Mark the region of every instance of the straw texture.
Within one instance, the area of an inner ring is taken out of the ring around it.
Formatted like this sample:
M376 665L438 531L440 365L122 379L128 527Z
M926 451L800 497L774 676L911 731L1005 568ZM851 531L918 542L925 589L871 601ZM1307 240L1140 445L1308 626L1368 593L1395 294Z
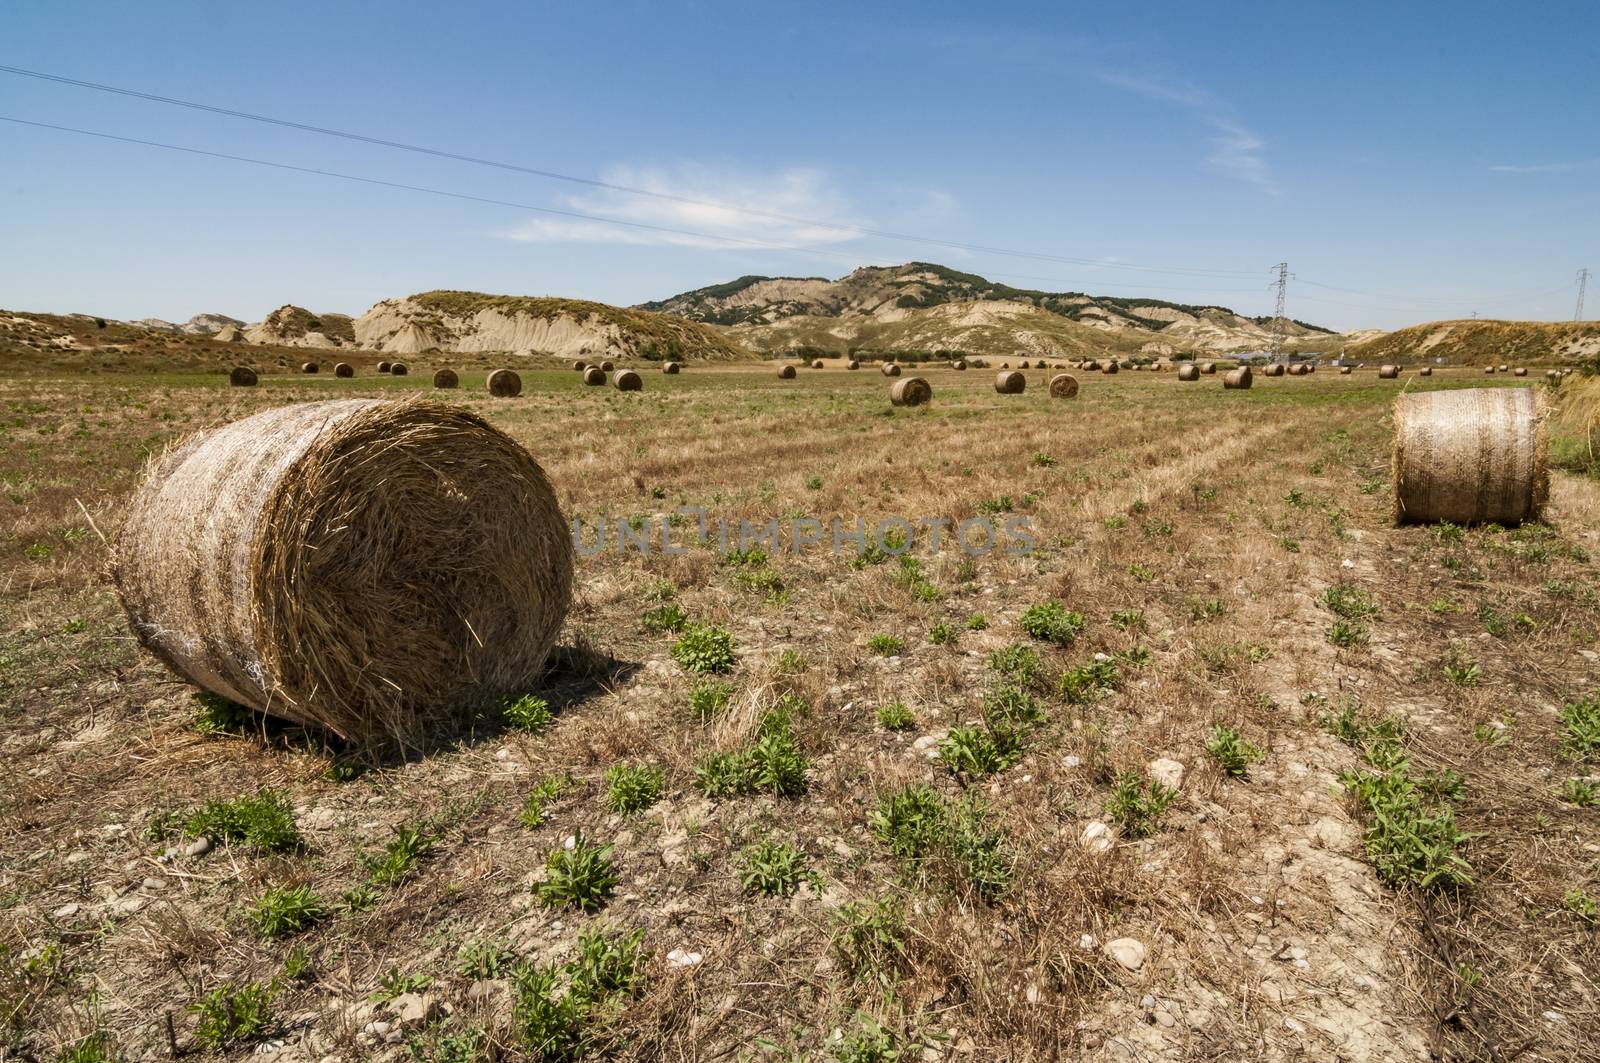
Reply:
M1253 374L1249 367L1242 366L1223 374L1223 385L1225 389L1249 389L1253 382Z
M521 393L522 384L519 374L509 369L499 369L490 373L486 379L486 388L493 397L516 397Z
M442 368L435 371L432 377L433 387L437 389L453 389L459 386L459 378L455 371L448 368Z
M1077 396L1079 389L1079 384L1076 378L1070 374L1062 373L1051 377L1048 385L1051 398L1060 399L1071 399Z
M996 391L1001 394L1020 394L1024 392L1026 385L1026 378L1021 372L1013 370L1003 370L997 373L994 386Z
M236 387L252 387L257 385L258 379L256 372L249 367L239 366L230 371L229 378L230 385Z
M931 401L933 392L931 386L923 377L908 377L897 381L891 385L890 392L891 403L895 406L918 406L926 404Z
M1396 523L1447 521L1459 524L1494 522L1510 525L1538 517L1548 497L1548 445L1543 412L1535 392L1524 387L1404 393L1395 400L1392 469Z

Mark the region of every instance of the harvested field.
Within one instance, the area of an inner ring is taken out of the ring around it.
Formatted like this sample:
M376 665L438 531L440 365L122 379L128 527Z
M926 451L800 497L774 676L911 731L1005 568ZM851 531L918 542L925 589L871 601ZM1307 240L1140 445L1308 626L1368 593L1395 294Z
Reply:
M608 932L632 975L607 1008L578 1009L582 1046L595 1060L834 1058L870 1036L946 1059L1585 1059L1600 1040L1598 771L1600 481L1555 470L1542 524L1392 526L1390 410L1399 391L1500 385L1474 369L1382 382L1372 373L1257 380L1248 392L1136 372L1084 384L1065 424L1046 387L998 395L989 376L921 365L939 400L917 410L892 407L871 375L823 372L780 381L770 363L659 376L641 393L589 387L570 369L521 368L522 400L494 401L481 369L461 368L455 400L536 453L567 517L584 519L571 608L546 682L423 753L373 763L322 735L197 698L137 644L102 570L146 459L186 433L296 401L432 394L425 357L411 376L260 373L256 388L229 388L227 373L0 376L0 879L4 1055L52 1060L98 1030L128 1059L168 1059L171 1039L189 1059L524 1059L536 1002L515 963L559 972ZM1027 521L1032 553L934 551L921 527L906 558L824 542L792 548L795 515L854 521ZM262 1027L209 1047L195 1003L251 999L269 1001ZM717 519L759 527L780 519L780 542L718 548ZM1429 849L1369 830L1374 810L1428 832ZM685 505L705 508L712 541L699 544ZM655 550L617 549L621 530L649 533Z

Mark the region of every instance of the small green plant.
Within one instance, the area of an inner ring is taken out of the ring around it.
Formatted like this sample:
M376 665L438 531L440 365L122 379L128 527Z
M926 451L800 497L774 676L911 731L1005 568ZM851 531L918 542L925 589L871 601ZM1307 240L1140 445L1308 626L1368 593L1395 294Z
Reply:
M1341 648L1351 648L1367 643L1369 639L1369 631L1366 625L1358 622L1337 619L1328 629L1326 638L1332 644Z
M517 961L517 956L508 943L501 941L490 941L478 939L470 941L459 950L457 968L463 977L478 980L499 978L511 969Z
M643 810L657 801L664 786L664 774L657 768L617 764L608 769L604 776L607 786L605 801L608 808L615 812L627 814Z
M864 1011L857 1011L855 1028L840 1036L832 1055L840 1063L910 1063L911 1058L921 1058L921 1046L904 1044L894 1030Z
M1600 759L1600 690L1577 700L1565 703L1560 713L1560 720L1567 730L1562 742L1562 751L1568 756L1581 761L1589 761Z
M700 674L720 674L732 671L737 661L732 635L725 630L712 626L690 625L671 649L674 660L688 672Z
M663 578L657 578L646 591L644 596L645 600L659 603L673 600L677 594L677 589L671 581Z
M1242 738L1236 729L1223 725L1217 725L1206 742L1206 749L1218 762L1226 774L1236 777L1246 777L1250 765L1265 758L1265 753L1262 748Z
M248 983L237 986L231 984L222 986L189 1005L187 1010L199 1017L195 1036L201 1043L214 1051L259 1040L274 1023L272 1003L278 989L273 983Z
M1054 467L1057 463L1056 459L1047 453L1040 452L1033 455L1030 460L1030 464L1035 467L1044 468Z
M930 626L927 636L929 642L935 645L954 645L959 637L957 629L944 621L939 621Z
M997 773L1012 764L1015 750L1005 750L988 729L973 726L958 726L952 728L939 744L940 758L949 770L955 775L983 778Z
M732 694L732 685L711 680L699 680L692 686L689 696L690 711L696 720L703 723L708 722L718 716L726 709Z
M1564 897L1564 904L1567 910L1586 923L1594 923L1600 911L1600 907L1595 898L1580 887L1568 890Z
M369 882L376 887L388 887L404 881L413 874L421 860L433 847L436 840L425 825L402 824L395 828L395 836L378 856L363 854L361 859L369 874Z
M641 616L641 624L648 633L681 632L688 624L688 617L678 605L669 603L645 612Z
M912 859L920 858L932 852L944 832L946 815L943 801L935 791L924 785L915 785L881 796L878 808L869 819L869 827L896 857Z
M869 651L879 656L889 657L900 655L904 649L904 641L898 637L885 633L878 633L869 637L866 644Z
M823 485L823 479L819 476L814 475L807 478L805 484L808 489L815 490L819 490Z
M284 962L282 972L283 978L289 981L297 981L311 976L313 963L311 954L304 946L296 945L290 951Z
M1473 733L1474 739L1482 744L1492 746L1504 744L1507 740L1507 730L1504 725L1490 722L1476 724Z
M892 983L894 974L904 961L907 927L903 906L896 897L885 896L844 903L836 912L836 924L831 943L833 951L844 971L855 977L871 976L887 989Z
M890 731L903 731L908 730L915 726L916 720L914 714L903 702L892 702L879 707L876 716L879 725Z
M987 617L982 614L973 614L966 620L966 626L968 630L977 631L985 630L988 626L988 622Z
M294 821L292 808L286 796L280 792L264 789L254 795L229 801L212 801L189 814L183 824L185 832L193 837L205 836L220 842L245 844L263 853L288 852L300 848L302 841Z
M102 1031L91 1034L68 1045L57 1058L57 1063L119 1063L123 1058L110 1034Z
M1462 687L1476 687L1482 679L1482 667L1458 648L1452 647L1446 655L1441 665L1441 670L1444 676L1449 682Z
M792 844L765 839L743 849L740 855L739 878L742 888L749 892L759 892L772 896L789 896L797 890L804 875L807 860L804 853Z
M1350 621L1358 621L1376 614L1379 608L1368 593L1358 586L1346 583L1336 583L1327 588L1321 597L1321 603L1338 617Z
M585 998L594 999L634 991L641 979L643 929L618 933L603 923L581 929L578 935L574 958L569 965L571 983Z
M615 1012L618 998L635 992L642 978L642 931L615 933L602 926L580 930L575 958L565 965L518 965L513 972L513 1032L520 1047L535 1060L574 1061L591 1054L605 1021Z
M1075 704L1086 703L1116 688L1120 680L1115 661L1102 655L1098 655L1088 663L1062 672L1058 682L1058 691L1068 701Z
M1053 600L1031 606L1024 611L1020 619L1020 624L1024 631L1034 638L1064 646L1069 645L1084 628L1084 620L1081 614L1067 610L1061 603Z
M1284 501L1292 507L1299 508L1304 508L1308 505L1310 500L1306 494L1299 489L1292 489L1284 496Z
M1126 527L1126 518L1120 515L1112 515L1104 518L1103 525L1109 530L1120 530Z
M477 1063L490 1057L486 1048L489 1036L482 1026L472 1025L458 1028L447 1021L437 1021L411 1035L406 1044L410 1059L417 1063Z
M316 924L325 914L326 908L309 886L269 887L248 909L247 917L261 937L269 939L288 936L299 933Z
M782 650L777 663L777 669L780 674L789 675L797 675L805 671L807 664L806 658L798 651L792 648Z
M1600 806L1600 786L1583 779L1569 777L1564 782L1559 794L1562 800L1581 808Z
M1453 543L1462 542L1464 535L1463 527L1448 521L1442 521L1434 528L1436 540L1442 543Z
M1011 883L1013 871L1012 859L1002 835L985 827L983 804L973 793L962 800L948 803L926 785L914 785L881 795L878 808L869 817L868 828L898 858L920 869L926 864L969 884L983 895L993 898L1005 892Z
M525 829L532 830L538 829L545 822L548 805L559 798L570 786L572 782L571 776L563 773L544 777L532 788L521 812L519 818Z
M1219 618L1227 612L1225 605L1220 599L1213 597L1191 602L1190 610L1191 618L1196 621L1204 621Z
M1105 808L1126 836L1134 838L1148 837L1158 830L1161 817L1177 795L1177 791L1166 787L1135 772L1129 771L1120 775Z
M600 908L609 897L620 877L610 857L612 847L592 845L580 831L575 834L570 848L557 848L548 854L545 866L546 878L534 886L535 895L548 907L572 906L587 911Z
M1039 655L1032 649L1021 645L1013 644L1003 649L995 651L988 658L988 665L991 670L1010 683L1022 686L1031 685L1038 677L1041 666Z
M433 979L429 976L404 972L398 967L391 967L379 977L379 988L368 998L374 1003L386 1003L406 994L420 992L430 987Z
M196 730L205 735L232 734L246 734L257 727L257 716L251 709L208 691L196 691L193 696L198 708L195 723Z
M1111 614L1111 620L1119 628L1127 632L1143 626L1143 617L1142 610L1137 609L1118 610Z
M501 717L507 726L532 733L538 733L550 725L554 718L547 701L543 698L530 694L524 694L516 697L509 696L502 699L498 706Z
M346 891L341 895L341 908L348 914L367 911L377 906L382 896L377 888L369 884L363 884Z

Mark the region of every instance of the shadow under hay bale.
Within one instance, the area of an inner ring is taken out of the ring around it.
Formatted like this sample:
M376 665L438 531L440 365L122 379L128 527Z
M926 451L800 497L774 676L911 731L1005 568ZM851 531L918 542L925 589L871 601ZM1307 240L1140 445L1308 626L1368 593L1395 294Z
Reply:
M598 366L591 365L583 371L582 380L585 385L592 386L602 386L606 384L608 378L606 372Z
M778 367L777 372L777 376L781 379L793 379L797 376L795 367L793 365L785 364Z
M881 367L881 371L885 376L896 377L900 376L902 371L901 366L893 362L888 362Z
M346 400L283 406L183 440L151 465L115 545L114 577L134 631L144 645L179 675L241 705L373 746L416 747L476 708L534 687L570 604L573 559L570 535L544 471L526 450L470 411L435 403Z
M486 379L486 387L492 397L508 398L520 395L522 384L519 374L509 369L499 369L490 373Z
M1186 364L1179 367L1177 374L1178 381L1197 381L1201 375L1199 367L1193 364Z
M1013 370L1002 370L996 374L994 386L997 393L1004 394L1020 394L1025 391L1026 383L1026 378L1021 372Z
M890 390L891 403L895 406L921 406L931 401L933 392L931 386L923 377L907 377L892 384Z
M661 368L663 373L669 375L675 375L680 373L681 365L676 362L670 361L664 363Z
M1079 389L1079 383L1075 376L1064 373L1052 376L1049 381L1048 388L1050 397L1054 399L1071 399L1077 396Z
M452 369L442 368L434 372L432 379L432 386L437 389L454 389L458 387L459 383L458 375Z
M257 385L258 379L256 372L252 368L240 366L233 369L229 375L230 385L236 387L253 387Z
M1253 375L1251 369L1245 365L1223 374L1223 385L1225 389L1250 389L1253 382Z
M627 369L616 370L611 379L611 384L617 391L642 391L642 378L637 372Z
M391 375L396 376L405 376L408 372L408 368L405 363L399 362L395 362L391 364L390 371Z
M1384 364L1379 367L1377 375L1379 379L1396 379L1398 376L1398 366L1393 364Z
M1396 523L1447 521L1459 524L1489 523L1514 524L1538 518L1548 497L1548 442L1542 409L1535 391L1527 388L1490 388L1404 393L1395 402L1392 471Z
M351 364L344 362L336 363L335 370L335 376L341 378L350 378L355 376L355 369Z

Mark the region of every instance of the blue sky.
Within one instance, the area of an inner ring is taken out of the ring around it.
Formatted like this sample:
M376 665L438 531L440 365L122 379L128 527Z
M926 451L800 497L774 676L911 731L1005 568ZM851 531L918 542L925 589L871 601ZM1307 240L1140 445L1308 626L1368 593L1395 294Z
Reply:
M652 191L648 197L473 165L0 73L0 115L522 204L508 208L0 122L0 307L176 319L211 310L255 321L283 302L357 314L379 299L437 287L572 296L629 304L748 274L840 276L859 264L933 260L1019 286L1224 304L1252 314L1271 312L1270 266L1291 263L1290 316L1341 328L1389 327L1452 316L1571 318L1579 266L1600 267L1600 10L1591 3L1019 4L428 3L251 5L10 0L0 11L0 63ZM862 234L861 228L1023 253L1003 254ZM538 214L535 205L608 221ZM1600 314L1600 282L1585 316Z

